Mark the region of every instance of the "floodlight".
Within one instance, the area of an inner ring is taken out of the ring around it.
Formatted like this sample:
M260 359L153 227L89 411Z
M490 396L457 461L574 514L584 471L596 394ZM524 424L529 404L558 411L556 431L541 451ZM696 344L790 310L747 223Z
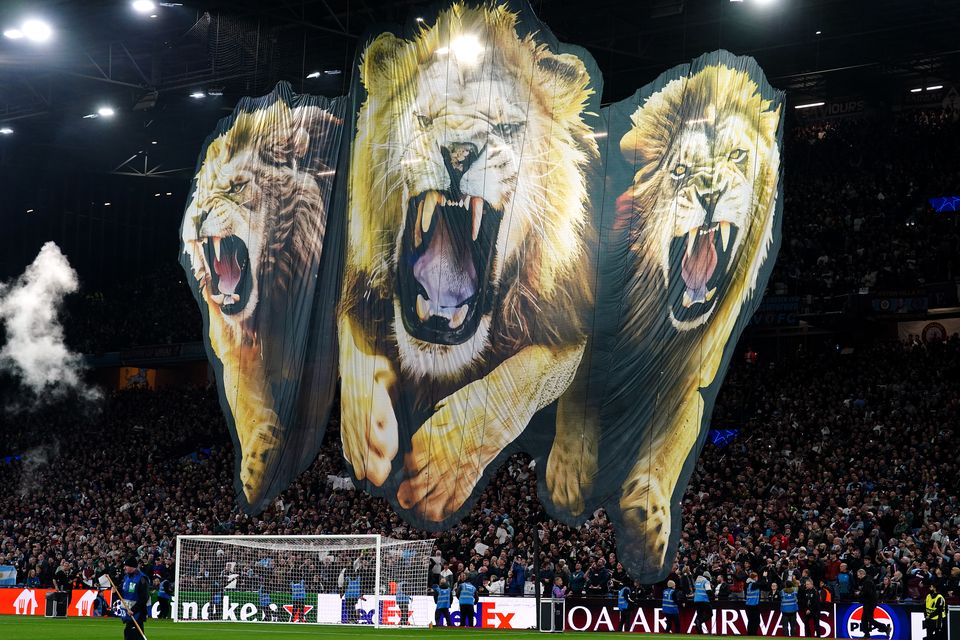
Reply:
M115 110L111 107L107 106L103 106L98 108L97 113L100 117L104 117L107 118L115 116Z
M826 102L817 102L795 105L795 109L806 109L815 107L824 106Z
M154 11L156 8L156 4L151 0L134 0L131 4L132 7L136 12L145 14Z
M0 135L10 135L14 133L14 131L11 127L3 126L5 127L0 127Z
M452 41L450 47L459 62L467 64L475 64L480 55L484 49L482 44L476 36L470 34L466 34L458 37Z
M911 93L918 93L922 91L924 89L920 88L915 88L910 90Z
M312 79L319 78L322 72L318 71L313 71L306 76L307 79Z
M189 97L196 99L201 99L205 97L207 95L202 91L195 91L190 94L189 93Z
M3 34L6 38L15 40L20 39L24 37L24 33L20 29L12 28L4 31Z
M943 88L943 85L935 85L926 87L927 92L928 91L932 91L939 90Z
M35 42L44 42L50 39L53 33L52 28L46 22L36 19L27 19L21 27L21 31L26 38Z

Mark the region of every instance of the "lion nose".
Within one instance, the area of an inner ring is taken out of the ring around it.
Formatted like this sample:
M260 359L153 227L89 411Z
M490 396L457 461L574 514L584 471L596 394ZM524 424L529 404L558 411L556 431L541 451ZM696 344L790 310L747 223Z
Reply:
M719 200L723 193L723 190L711 190L704 193L698 192L697 194L697 198L699 202L704 209L707 221L711 220Z
M460 179L463 175L476 160L479 155L479 150L475 144L467 142L456 142L445 145L441 150L442 154L447 170L450 175L454 191L458 191Z

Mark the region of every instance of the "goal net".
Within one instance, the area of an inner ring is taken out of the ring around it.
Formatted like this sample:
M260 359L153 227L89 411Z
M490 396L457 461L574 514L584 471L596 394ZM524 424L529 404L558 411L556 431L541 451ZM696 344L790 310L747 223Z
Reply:
M374 535L332 536L177 536L175 592L173 615L176 621L216 621L308 624L367 624L377 626L428 626L433 617L433 601L428 588L429 557L435 540L401 541Z

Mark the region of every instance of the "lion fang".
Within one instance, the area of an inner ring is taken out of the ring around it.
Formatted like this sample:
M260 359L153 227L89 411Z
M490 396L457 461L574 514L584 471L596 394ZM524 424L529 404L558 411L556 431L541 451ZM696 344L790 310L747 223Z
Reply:
M484 202L482 198L474 196L470 201L470 205L472 216L472 240L477 241L482 220Z

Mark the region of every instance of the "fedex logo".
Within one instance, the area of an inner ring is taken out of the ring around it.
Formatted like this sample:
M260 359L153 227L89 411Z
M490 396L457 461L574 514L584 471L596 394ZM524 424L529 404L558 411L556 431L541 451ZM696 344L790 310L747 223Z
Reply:
M491 601L482 601L476 604L472 622L474 627L492 629L512 629L516 628L514 620L518 611L509 611L502 604L498 609L497 602ZM451 613L451 620L455 626L460 626L462 617L459 611L453 610Z

